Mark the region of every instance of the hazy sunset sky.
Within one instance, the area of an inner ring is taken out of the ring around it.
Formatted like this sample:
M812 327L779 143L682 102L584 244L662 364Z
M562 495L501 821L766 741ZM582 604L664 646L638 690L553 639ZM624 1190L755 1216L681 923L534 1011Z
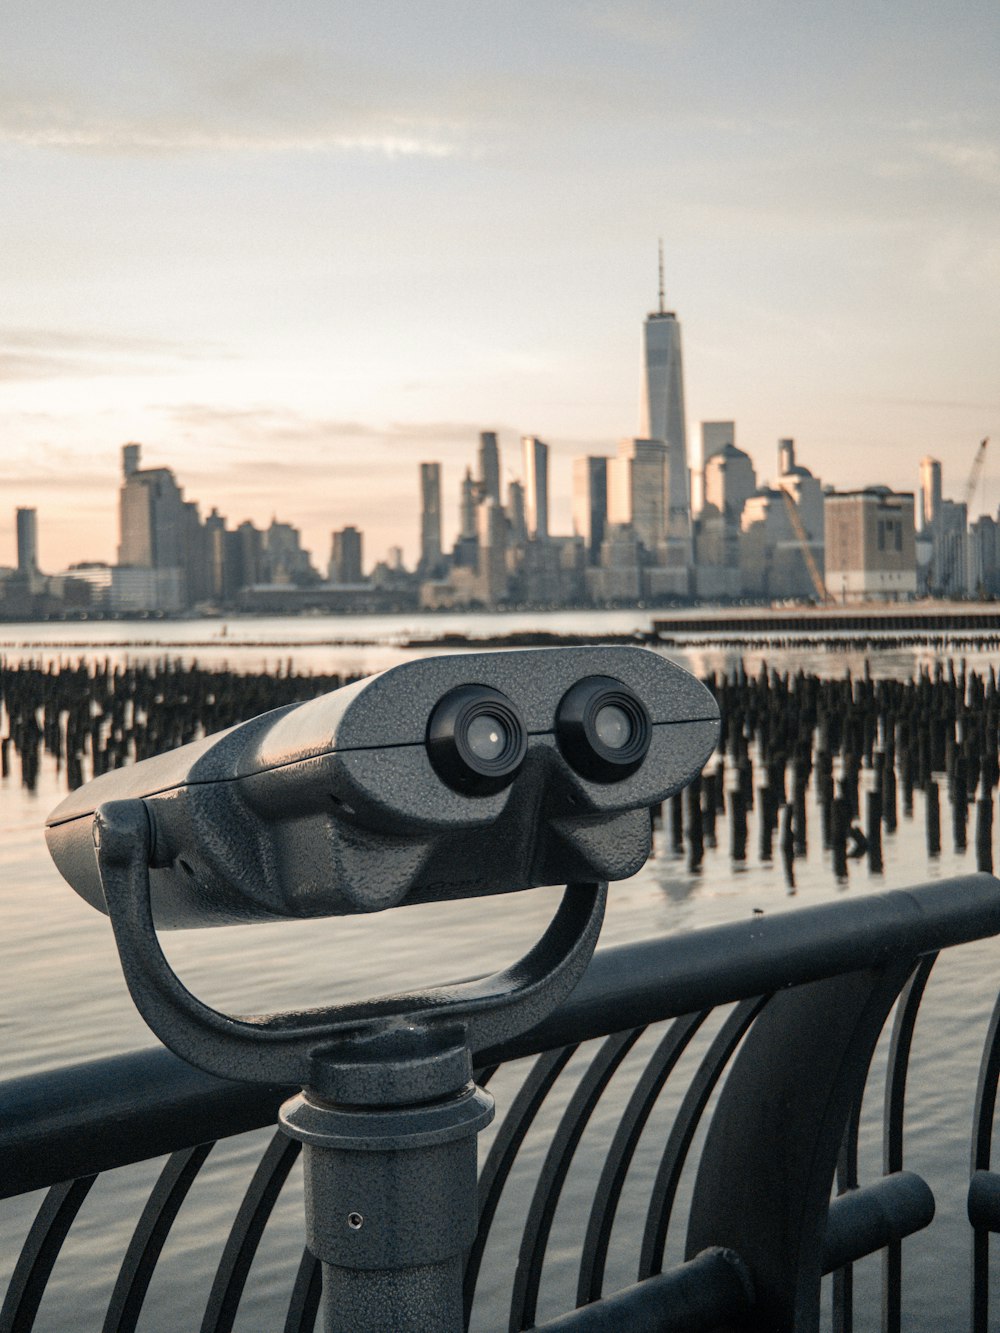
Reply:
M795 436L801 461L840 487L880 482L913 490L924 453L943 459L946 493L961 499L978 439L995 435L984 500L992 512L1000 501L1000 13L996 0L849 2L471 0L253 0L246 2L6 0L0 18L0 564L12 563L14 505L38 506L42 567L115 555L120 444L142 441L145 463L173 466L187 496L238 521L292 520L324 569L331 529L352 521L364 530L369 561L398 541L412 558L417 540L417 463L443 461L447 516L453 530L459 478L483 428L499 429L507 480L519 474L521 433L538 434L553 446L554 530L569 531L569 460L638 430L640 322L656 300L656 238L664 237L668 304L683 322L689 449L696 460L699 421L731 418L762 479L773 475L776 438Z

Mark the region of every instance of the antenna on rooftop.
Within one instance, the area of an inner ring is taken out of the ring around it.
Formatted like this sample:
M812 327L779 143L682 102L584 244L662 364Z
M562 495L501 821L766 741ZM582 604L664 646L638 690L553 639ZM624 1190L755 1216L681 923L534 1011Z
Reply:
M659 269L659 312L662 316L665 312L664 275L663 250L663 243L662 238L659 238L658 245Z

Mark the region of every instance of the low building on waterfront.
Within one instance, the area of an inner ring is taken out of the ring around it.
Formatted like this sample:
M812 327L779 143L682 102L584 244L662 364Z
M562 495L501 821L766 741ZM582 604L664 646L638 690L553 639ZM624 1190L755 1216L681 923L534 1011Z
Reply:
M897 493L884 486L874 486L858 492L827 492L824 501L826 572L826 587L834 599L845 603L878 600L898 601L915 598L917 587L915 536L915 503L913 493Z

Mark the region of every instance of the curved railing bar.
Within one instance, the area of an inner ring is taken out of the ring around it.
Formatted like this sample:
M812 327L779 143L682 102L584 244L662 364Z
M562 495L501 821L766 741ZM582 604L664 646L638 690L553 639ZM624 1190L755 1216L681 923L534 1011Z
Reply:
M691 1144L709 1099L730 1058L769 997L764 996L746 1000L736 1006L723 1024L704 1057L681 1104L666 1144L652 1189L643 1236L637 1280L641 1281L662 1271L663 1256L675 1195Z
M607 896L607 883L567 884L555 915L539 941L516 963L487 977L409 994L391 995L372 1001L276 1015L232 1017L218 1012L195 997L176 976L165 957L154 927L149 873L150 833L144 807L140 801L116 801L100 806L94 817L100 878L126 982L140 1014L162 1041L189 1062L221 1077L240 1078L253 1070L258 1081L306 1085L311 1073L310 1056L320 1043L384 1027L386 1019L466 1025L468 1045L476 1051L531 1028L568 996L588 965L599 935Z
M974 1106L970 1174L990 1168L993 1130L1000 1070L1000 996L998 996L991 1016L978 1076ZM974 1227L972 1246L972 1333L988 1333L989 1309L989 1260L990 1232L982 1227Z
M239 1208L225 1245L210 1292L200 1333L231 1333L251 1264L277 1198L300 1151L301 1144L276 1131L256 1169Z
M900 995L893 1024L888 1055L884 1109L883 1172L887 1176L903 1169L905 1101L910 1052L919 1007L931 972L938 956L935 952L921 959ZM902 1247L900 1241L891 1241L883 1253L883 1333L900 1333L902 1309Z
M536 1321L537 1299L549 1236L564 1184L578 1145L596 1107L612 1078L644 1031L640 1028L608 1037L597 1052L573 1093L553 1135L535 1186L522 1235L510 1304L509 1333L533 1327Z
M480 1268L497 1208L508 1178L522 1144L536 1118L538 1112L562 1071L576 1052L578 1046L572 1045L539 1055L515 1097L495 1137L479 1176L478 1187L478 1222L477 1233L467 1257L464 1281L464 1314L466 1326L470 1320Z
M143 1209L121 1264L102 1328L102 1333L134 1333L155 1267L175 1219L191 1187L214 1144L206 1143L172 1154L161 1171Z
M619 1030L661 1021L745 997L883 963L900 948L923 952L985 937L1000 927L1000 899L995 878L973 874L914 889L863 896L598 950L579 984L557 1012L528 1032L475 1051L481 1068L607 1035L610 1014ZM162 1047L149 1047L120 1056L88 1061L3 1082L0 1134L0 1197L9 1197L233 1134L274 1124L281 1103L302 1086L294 1080L272 1087L222 1080L200 1071ZM66 1134L66 1107L73 1106L73 1134Z
M710 1014L710 1009L674 1020L652 1055L622 1114L604 1162L587 1225L586 1237L582 1249L576 1297L577 1308L601 1299L608 1248L622 1190L636 1149L647 1121L666 1082L695 1034Z
M283 1333L313 1333L322 1293L322 1272L320 1262L306 1247L303 1252L296 1276L285 1322Z
M97 1177L93 1175L52 1186L46 1194L22 1248L0 1312L0 1333L30 1333L49 1279L67 1234Z

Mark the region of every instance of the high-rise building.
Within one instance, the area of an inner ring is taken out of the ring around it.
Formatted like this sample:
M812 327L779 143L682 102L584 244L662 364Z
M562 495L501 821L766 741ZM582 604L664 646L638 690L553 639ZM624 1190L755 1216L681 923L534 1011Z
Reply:
M461 487L460 514L460 539L467 540L475 540L477 533L476 513L477 495L477 486L470 469L466 468Z
M223 600L238 590L229 588L227 565L227 532L225 519L214 506L205 520L204 527L205 540L207 597L212 601Z
M16 515L17 573L30 579L38 572L37 513L35 508L17 508Z
M524 472L524 489L526 522L529 539L542 542L547 541L549 536L548 458L549 446L537 437L525 436L522 440Z
M642 411L640 438L665 442L670 456L666 517L667 537L676 540L690 540L690 504L680 325L675 312L666 310L664 300L662 244L660 250L658 309L647 316L644 325L644 353Z
M757 489L757 480L752 461L748 455L730 443L711 455L706 465L704 482L705 486L703 516L709 511L714 511L730 526L739 527L744 506Z
M485 431L480 433L479 460L479 497L481 501L492 500L496 505L501 505L500 472L499 452L496 432Z
M670 462L670 452L666 443L659 439L632 438L620 441L617 456L607 464L607 517L609 523L630 526L649 557L667 537L667 522Z
M122 446L122 452L123 474L126 479L140 469L141 445L133 442Z
M267 582L277 584L293 584L300 585L318 580L311 564L309 554L302 546L300 530L292 525L273 518L264 536L264 548L267 570Z
M942 500L942 470L941 463L929 455L920 461L920 531L933 533L941 512Z
M707 421L701 423L701 454L699 464L692 472L692 510L698 513L706 502L705 478L706 470L711 459L721 453L728 447L735 448L735 423L731 421Z
M341 530L332 532L332 548L329 569L330 582L338 584L357 584L363 581L362 564L362 532L349 525Z
M975 589L970 576L968 521L968 509L966 504L942 499L939 509L932 517L933 554L930 591L935 595L964 597Z
M808 468L796 463L794 440L786 438L778 441L778 488L788 494L796 506L799 516L811 542L822 546L824 539L824 495L821 482ZM822 551L817 555L821 563Z
M507 514L510 527L510 537L515 546L522 546L528 539L524 489L521 482L513 479L508 486L508 499Z
M124 566L167 569L183 567L184 562L183 538L186 527L183 496L169 468L139 468L139 446L132 444L123 447L123 480L120 493L120 539L117 564Z
M227 589L229 596L240 590L262 582L264 570L264 534L249 520L243 520L234 531L225 533L226 553Z
M425 577L433 577L439 572L442 562L441 493L441 464L436 462L420 463L421 516L419 572Z
M722 452L727 447L735 447L735 423L731 421L707 421L701 423L701 445L702 451L701 464L703 469L712 457Z
M123 476L119 503L120 535L117 563L118 567L159 571L165 577L135 582L143 597L150 590L151 604L140 609L174 611L191 602L190 577L200 566L200 553L191 543L192 509L187 507L170 468L140 468L140 445L128 443L122 450ZM198 522L195 505L194 524Z
M608 510L608 458L603 456L588 456L575 459L573 465L573 521L574 533L583 539L589 565L596 564L599 558L601 545L604 539Z
M476 587L478 599L487 605L493 605L505 599L508 593L507 543L508 531L507 519L500 505L491 499L485 499L477 510L478 538L478 577Z

